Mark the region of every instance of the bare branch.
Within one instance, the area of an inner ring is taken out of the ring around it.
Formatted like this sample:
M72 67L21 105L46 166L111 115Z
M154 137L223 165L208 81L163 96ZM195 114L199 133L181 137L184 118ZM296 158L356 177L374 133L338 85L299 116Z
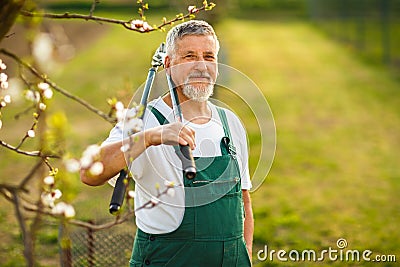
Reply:
M96 5L100 3L100 0L93 0L93 1L89 14L91 16L93 16L94 11L96 7Z
M25 115L30 111L33 109L35 109L36 105L34 103L32 106L28 106L27 108L20 112L14 115L14 119L18 120L21 116Z
M42 154L42 152L40 151L27 151L21 150L1 140L0 141L0 145L6 148L21 154L28 156L44 158L46 157L49 158L60 158L60 156L58 155L50 155Z
M164 19L161 24L148 27L135 27L132 23L134 19L127 20L123 20L101 17L96 16L92 16L92 14L87 15L77 14L71 14L67 12L63 14L45 13L36 13L25 10L21 10L20 14L27 17L37 17L55 19L80 19L88 21L88 20L113 24L121 25L125 28L129 30L134 31L141 33L150 32L161 29L161 30L166 26L171 25L178 21L183 21L189 18L189 19L194 18L194 14L203 11L207 11L212 9L216 5L212 2L203 4L203 6L190 11L186 14L181 13L181 14L176 15L176 17L170 20ZM144 11L146 4L142 4L142 6L139 10L139 13L143 21L145 21Z
M84 100L78 97L73 95L67 91L60 87L46 76L46 75L41 73L28 63L23 61L16 55L11 52L10 52L5 49L0 49L0 53L5 55L13 59L20 64L26 68L35 76L40 79L44 82L50 85L53 89L67 97L77 102L88 109L104 119L105 120L113 124L116 122L116 119L110 117L106 114L100 110L94 107L90 104Z
M38 112L36 117L35 115L35 119L30 129L30 130L34 130L38 123L38 120L41 114L41 112L39 112ZM21 147L27 138L29 137L28 132L26 132L25 135L20 142L16 147L17 150Z
M28 231L26 223L22 214L21 205L19 201L18 193L16 192L12 192L13 198L13 202L15 209L16 216L20 227L23 240L24 244L24 255L26 259L28 262L28 266L33 266L33 241L32 237Z

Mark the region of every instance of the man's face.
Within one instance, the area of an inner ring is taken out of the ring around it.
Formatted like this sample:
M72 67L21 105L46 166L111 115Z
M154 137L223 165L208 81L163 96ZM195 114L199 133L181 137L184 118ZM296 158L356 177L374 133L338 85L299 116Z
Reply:
M177 41L175 54L166 58L166 67L171 69L169 73L177 87L182 89L183 94L190 99L201 102L205 101L212 95L213 89L217 76L217 58L216 43L212 36L208 35L188 35Z

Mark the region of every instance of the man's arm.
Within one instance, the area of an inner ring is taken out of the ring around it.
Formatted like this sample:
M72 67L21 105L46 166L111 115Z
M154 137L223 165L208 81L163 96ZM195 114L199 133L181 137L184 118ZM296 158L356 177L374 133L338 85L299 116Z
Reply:
M250 192L247 190L242 190L243 199L245 215L244 226L244 236L246 244L247 249L249 254L250 260L252 259L252 247L253 241L254 225L254 221L252 207L251 203Z
M131 144L128 153L129 153L129 157L135 159L150 146L154 146L162 144L173 145L177 144L188 145L194 150L195 145L194 131L190 128L181 124L177 122L156 127L135 134L123 140L108 144L101 148L99 161L102 162L104 169L102 173L98 175L91 175L87 169L81 169L80 172L81 181L86 184L93 186L102 185L117 174L122 169L126 168L125 154L121 151L121 147L126 143Z

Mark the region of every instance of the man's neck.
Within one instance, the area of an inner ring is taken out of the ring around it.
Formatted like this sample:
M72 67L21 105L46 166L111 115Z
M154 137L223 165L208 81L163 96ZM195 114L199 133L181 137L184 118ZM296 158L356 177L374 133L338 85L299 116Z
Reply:
M191 100L184 95L180 89L177 89L176 92L177 92L181 110L184 118L186 120L196 124L203 124L209 122L211 119L211 114L212 116L211 110L208 105L207 101L201 102ZM164 102L170 107L172 108L172 102L170 93L169 93L163 97Z

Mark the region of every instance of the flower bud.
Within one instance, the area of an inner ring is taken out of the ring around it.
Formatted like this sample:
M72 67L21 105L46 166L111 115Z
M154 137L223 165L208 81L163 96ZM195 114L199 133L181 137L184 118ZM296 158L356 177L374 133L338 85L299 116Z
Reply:
M32 138L35 137L35 134L34 130L30 129L32 130L28 130L27 134L29 138L30 137Z
M42 82L38 84L38 88L42 90L46 90L50 88L49 84L44 82Z
M39 109L43 111L48 107L43 103L39 103Z
M175 196L175 189L173 188L168 188L167 193L168 196L173 197Z
M53 91L49 88L47 89L45 89L43 93L43 96L47 99L51 99L53 95Z
M54 176L48 176L43 179L44 184L51 186L54 185Z
M62 195L62 193L59 189L55 189L52 193L52 195L54 198L55 199L60 199Z
M102 163L98 161L99 162L94 162L90 168L89 171L91 175L95 176L99 175L103 173L104 169L103 163Z
M136 192L132 190L129 190L128 193L128 197L133 199L134 198L136 197Z

